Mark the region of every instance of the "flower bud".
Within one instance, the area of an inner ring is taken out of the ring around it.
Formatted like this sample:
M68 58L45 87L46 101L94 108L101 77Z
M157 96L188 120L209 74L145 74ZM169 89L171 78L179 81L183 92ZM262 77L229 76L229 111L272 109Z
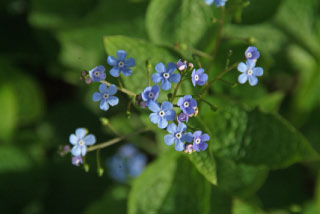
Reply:
M89 77L88 76L85 80L85 83L89 85L90 84L92 83L92 79Z
M89 172L90 168L90 167L87 163L85 164L84 164L83 168L84 166L84 171L87 172Z
M179 124L180 123L184 121L188 122L189 116L186 114L182 112L177 116L177 120Z
M101 177L102 177L104 173L104 169L102 168L98 168L97 171L98 176Z
M183 71L187 69L187 61L185 60L182 62L180 58L179 60L176 64L177 70L179 71Z
M192 154L195 150L193 149L193 145L191 144L187 144L185 147L184 152L188 154Z
M72 159L72 164L76 166L81 166L79 165L83 163L82 157L80 156L73 156Z

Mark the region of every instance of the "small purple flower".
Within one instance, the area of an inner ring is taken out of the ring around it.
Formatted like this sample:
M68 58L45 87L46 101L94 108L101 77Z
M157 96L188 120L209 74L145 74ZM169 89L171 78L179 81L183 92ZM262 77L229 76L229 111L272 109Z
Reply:
M107 161L110 176L114 179L121 182L125 183L128 179L136 177L141 174L145 167L147 162L147 157L142 153L134 146L131 144L124 144L115 155Z
M177 70L182 71L186 70L188 66L187 63L187 61L183 61L183 63L180 58L179 60L176 64L176 66Z
M157 72L152 75L152 78L153 82L157 83L161 82L161 88L164 90L169 90L171 87L171 82L176 83L178 83L179 82L181 77L180 74L173 74L173 73L176 69L176 64L175 64L171 62L169 64L168 62L167 69L163 63L158 63L155 68Z
M76 128L75 134L71 134L69 138L70 143L73 145L71 152L73 156L85 156L87 150L87 146L93 145L96 141L96 140L95 136L91 134L87 135L88 132L87 129L83 128L78 128L77 130Z
M178 123L184 122L185 120L187 123L189 118L188 114L186 114L182 112L177 116L177 119Z
M205 84L206 83L208 79L208 76L205 72L204 74L204 69L201 68L197 70L195 69L193 70L192 75L192 80L193 86L196 86L196 84L201 86Z
M245 53L245 57L249 60L256 60L260 57L260 53L257 49L257 48L253 46L249 46L246 50Z
M227 0L205 0L205 1L207 5L212 5L210 4L215 3L217 7L220 7L225 6Z
M194 139L193 140L193 149L198 152L203 151L207 149L208 145L208 144L205 142L210 140L210 138L208 134L202 134L202 131L195 131L193 135Z
M144 91L141 93L142 99L142 100L146 102L147 106L148 105L150 101L154 101L158 98L160 90L160 87L158 85L154 85L154 86L151 87L151 86L146 87Z
M191 154L195 151L192 144L187 144L185 147L184 152L190 154Z
M98 66L89 71L89 74L93 82L99 82L103 80L105 80L106 77L105 70L104 66L100 65L101 66Z
M195 99L193 99L191 95L186 95L186 96L179 98L178 102L177 103L177 104L180 108L185 114L192 115L195 111L196 106L197 108L197 103Z
M167 145L173 145L171 144L175 143L175 149L178 151L183 151L185 148L185 142L191 142L193 138L192 133L188 132L189 133L185 133L187 126L183 123L179 123L178 126L174 123L172 123L167 127L167 131L171 134L165 135L164 140Z
M118 104L119 103L119 99L115 96L113 96L117 91L117 87L114 85L110 85L109 89L106 84L100 84L99 89L100 92L95 92L92 97L93 101L96 102L100 101L100 109L106 111L109 109L109 105L114 106Z
M79 165L83 163L83 160L81 156L73 156L72 159L72 164L76 166L81 166Z
M257 75L258 76L262 76L263 74L263 68L259 67L255 67L256 62L253 60L247 60L245 65L245 63L241 62L238 66L237 70L243 73L239 75L238 79L239 83L244 84L249 78L249 83L252 87L253 86L257 85L258 81Z
M153 113L151 113L149 117L150 117L151 122L155 124L158 124L158 127L162 129L167 127L168 125L168 121L173 121L175 118L176 114L174 110L173 111L173 106L170 102L166 101L165 101L161 104L161 108L160 106L157 102L153 101L150 101L148 107Z
M125 76L129 76L132 74L132 70L129 68L135 66L135 60L132 58L130 58L126 59L127 54L126 51L122 50L118 50L116 54L117 56L117 60L116 58L112 56L108 56L107 61L107 63L114 67L108 72L114 77L119 77L121 71Z

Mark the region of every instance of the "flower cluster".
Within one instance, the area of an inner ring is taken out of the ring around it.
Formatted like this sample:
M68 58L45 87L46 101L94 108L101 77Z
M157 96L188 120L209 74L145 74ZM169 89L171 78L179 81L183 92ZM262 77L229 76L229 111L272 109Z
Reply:
M107 160L107 164L109 171L110 176L115 180L123 183L127 182L130 178L132 178L136 177L141 174L145 167L147 162L147 157L142 153L134 146L131 144L126 144L122 146L121 146L117 153L109 159Z
M245 52L245 56L247 59L245 63L243 62L240 63L237 68L242 74L239 75L238 79L239 83L243 84L248 81L251 86L253 86L257 85L258 81L257 75L258 76L262 76L263 74L263 68L259 67L255 67L256 65L257 60L260 56L260 54L256 47L251 46L247 48L247 49Z
M86 154L87 150L87 146L91 146L91 145L95 144L96 140L95 136L91 134L88 134L88 130L84 128L79 128L75 130L75 134L71 134L69 137L69 141L73 146L73 148L71 150L72 156L73 154L72 163L77 166L78 166L83 163L82 156L83 158Z

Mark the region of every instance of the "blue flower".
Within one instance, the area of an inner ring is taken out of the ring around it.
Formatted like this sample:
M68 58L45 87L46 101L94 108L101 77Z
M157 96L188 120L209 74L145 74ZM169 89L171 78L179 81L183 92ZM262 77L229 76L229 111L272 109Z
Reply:
M188 122L189 116L189 115L182 112L177 116L177 120L179 124L180 123L184 121Z
M174 123L172 123L167 127L167 131L171 134L165 135L164 140L167 145L173 145L171 144L175 143L175 149L178 151L183 151L185 148L185 142L191 142L193 138L192 133L188 132L189 133L185 133L187 126L183 123L179 123L178 126Z
M258 76L262 76L263 74L263 68L259 67L255 67L256 62L253 60L247 60L245 65L245 63L241 62L238 66L237 70L243 73L239 75L238 79L239 83L244 84L248 79L250 85L253 86L257 85L258 81L257 75Z
M202 134L202 131L195 131L193 135L194 138L193 143L193 149L197 151L198 152L203 151L207 149L208 146L209 145L205 142L210 140L210 138L208 134Z
M215 3L217 7L220 7L225 6L227 0L205 0L205 1L207 5L212 5L210 4Z
M165 101L161 104L161 108L160 106L157 102L153 101L150 101L148 107L153 113L150 114L150 119L152 123L157 124L158 124L158 127L162 129L167 127L168 125L168 121L173 121L175 118L176 114L174 110L173 111L173 106L170 102L166 101Z
M107 161L110 176L114 179L121 182L125 183L128 179L136 177L141 174L145 167L147 162L147 160L146 156L137 149L137 148L130 144L124 144L115 155Z
M114 77L119 77L121 71L125 76L129 76L132 74L132 70L129 68L135 66L135 60L132 58L130 58L126 59L127 54L126 51L122 50L118 50L116 54L117 56L117 60L116 58L112 56L108 56L107 61L107 63L114 67L108 72Z
M79 165L83 163L83 160L81 156L73 156L72 159L72 164L76 166L81 166Z
M176 66L177 70L182 71L186 70L188 66L187 63L187 61L183 61L183 63L180 58L179 60L176 64Z
M93 82L99 82L103 80L105 80L106 77L105 70L104 66L100 65L101 66L98 66L89 71L89 74Z
M204 69L201 68L197 70L195 69L193 70L192 75L192 80L193 86L196 86L196 84L201 86L205 84L206 83L208 79L208 76L205 72L204 74Z
M191 115L196 112L195 111L195 110L197 107L197 103L195 99L193 99L191 95L188 95L184 96L185 97L179 99L177 103L177 104L180 108L185 114Z
M178 83L179 82L181 77L180 74L173 74L173 73L176 69L176 64L175 64L171 62L169 64L168 62L167 69L163 63L158 63L155 68L157 72L152 75L152 78L153 82L157 83L161 82L161 88L164 90L169 90L171 87L171 82L176 83Z
M245 57L249 60L256 60L260 57L260 53L257 49L257 48L253 46L249 46L246 50L245 53Z
M145 88L143 92L141 94L142 100L146 102L146 103L148 106L150 101L154 101L158 98L160 90L160 87L156 85L155 84L152 88L151 86Z
M95 92L92 97L93 101L96 102L101 101L100 104L100 109L106 111L109 109L109 105L114 106L118 104L119 103L119 99L115 96L111 96L117 93L117 87L114 85L110 85L109 89L106 84L100 84L99 89L100 92Z
M87 146L93 145L96 141L96 140L95 136L91 134L87 135L88 132L87 129L83 128L78 128L77 130L76 128L75 134L71 134L69 138L70 143L73 145L71 152L73 156L85 156L87 150Z

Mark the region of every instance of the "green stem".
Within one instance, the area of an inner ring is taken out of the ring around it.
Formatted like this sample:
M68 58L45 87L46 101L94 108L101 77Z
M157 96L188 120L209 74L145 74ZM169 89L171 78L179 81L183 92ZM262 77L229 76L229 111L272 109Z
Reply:
M90 152L98 149L102 149L117 143L121 141L131 137L138 134L148 131L150 130L148 129L142 129L124 136L115 138L111 140L105 142L92 146L87 149L87 152Z
M98 169L101 168L100 154L100 149L97 149L96 154L96 160Z
M214 49L212 55L212 60L213 62L216 57L217 53L217 52L221 42L222 38L222 31L224 26L225 20L225 16L226 12L225 7L221 7L222 14L221 15L221 21L219 23L218 34Z
M193 52L193 54L197 55L198 56L206 58L210 60L213 60L213 57L206 53L197 49L195 49L191 47L187 47L189 50Z
M210 107L213 111L217 111L218 109L219 108L215 106L206 100L202 98L200 98L199 101L203 101L205 103L210 106Z
M116 86L118 90L128 95L129 96L135 97L137 95L135 93L126 89L122 87ZM111 85L113 85L109 82L105 81L101 81L101 83L103 83L107 85L109 87Z
M178 90L180 86L183 81L183 79L186 73L187 73L185 70L184 72L181 76L181 80L178 82L174 91L174 93L170 101L171 101L172 103L175 98Z

